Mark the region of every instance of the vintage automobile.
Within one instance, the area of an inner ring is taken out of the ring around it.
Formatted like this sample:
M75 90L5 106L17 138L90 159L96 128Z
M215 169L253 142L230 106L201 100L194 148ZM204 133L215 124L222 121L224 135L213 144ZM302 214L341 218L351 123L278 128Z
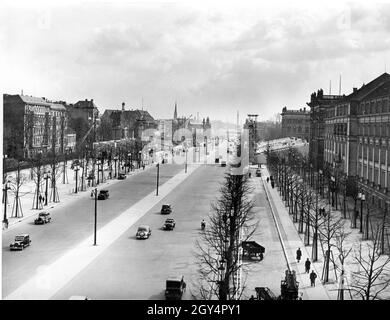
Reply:
M30 238L28 234L20 234L16 236L14 242L10 244L10 250L23 250L23 249L31 244L31 242Z
M51 218L50 213L46 212L40 212L38 216L34 221L34 224L43 224L51 222Z
M169 204L163 204L161 210L161 214L170 214L172 211L171 205Z
M100 190L99 194L98 195L98 200L105 200L109 198L109 191L107 190Z
M166 281L166 285L165 296L166 300L181 300L183 294L186 289L186 284L184 281L184 276L179 277L175 276L170 276Z
M221 167L226 167L226 161L221 161Z
M151 230L150 226L144 225L140 226L139 226L136 234L136 238L139 239L147 239L149 238L151 234Z
M167 218L169 219L166 219L164 224L163 227L164 230L173 230L175 226L175 220L171 218Z
M118 176L118 180L122 180L126 179L126 175L123 173L119 173Z
M259 167L256 171L256 177L261 177L261 171Z

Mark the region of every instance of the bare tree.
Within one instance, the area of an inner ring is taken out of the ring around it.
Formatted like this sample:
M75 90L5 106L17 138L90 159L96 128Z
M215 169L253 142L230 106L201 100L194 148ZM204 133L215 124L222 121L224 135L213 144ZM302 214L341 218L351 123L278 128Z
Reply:
M207 228L201 235L201 239L196 244L197 250L196 254L198 265L199 283L198 281L196 296L202 299L211 299L216 297L220 300L240 299L242 293L241 286L237 284L237 274L243 271L243 266L240 262L241 258L241 241L245 241L251 237L256 229L258 224L254 219L254 214L252 210L254 203L248 198L252 190L245 175L231 175L227 174L220 190L220 196L211 206L211 211Z
M329 205L329 211L324 215L326 215L323 219L319 226L319 234L322 247L325 244L324 261L323 271L322 278L324 283L329 283L329 278L330 262L333 261L331 249L335 246L333 241L338 233L339 233L344 224L344 220L339 217L336 213L331 211Z
M377 224L374 229L373 240L365 243L360 243L358 247L354 252L354 265L358 266L357 270L352 273L352 282L350 286L356 295L361 297L364 300L375 300L381 298L381 293L389 287L390 283L390 274L388 266L390 261L390 257L385 255L381 255L380 248L381 241L380 237L381 231L381 225Z
M42 153L38 152L35 156L31 156L28 160L29 163L31 167L31 169L33 173L33 179L34 181L36 186L34 194L32 208L35 209L42 209L41 197L41 193L42 177L45 171L45 167L42 160Z
M23 212L20 199L20 188L28 181L28 177L21 173L21 162L19 159L14 161L18 162L16 164L16 168L15 177L10 178L11 186L12 191L13 189L14 197L14 201L12 211L12 217L17 217L15 218L23 217Z

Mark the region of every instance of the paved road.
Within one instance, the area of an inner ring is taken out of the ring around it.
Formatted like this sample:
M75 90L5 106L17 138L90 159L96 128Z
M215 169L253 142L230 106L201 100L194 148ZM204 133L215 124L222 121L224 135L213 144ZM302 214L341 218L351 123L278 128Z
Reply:
M33 218L26 219L8 231L4 232L2 238L3 245L2 268L3 298L41 270L46 265L50 264L84 239L91 235L93 231L94 215L94 201L87 192L80 198L66 205L55 208L50 211L52 215L52 222L45 225L33 225ZM156 167L132 176L109 187L110 193L110 199L103 201L98 201L98 228L102 227L128 208L154 190L156 186ZM32 245L24 250L19 252L9 250L9 243L13 240L15 235L21 233L29 233L32 240ZM163 184L177 173L183 169L182 165L165 164L160 167L160 184Z
M164 299L165 280L168 275L183 275L187 281L187 290L183 299L191 299L191 288L196 280L196 268L194 254L194 244L200 233L200 222L202 218L206 218L210 209L210 202L216 197L218 188L226 169L216 165L209 165L200 167L185 180L178 187L144 215L136 224L131 227L87 267L54 296L53 299L67 299L73 295L85 295L94 299ZM176 228L172 231L164 231L160 229L167 215L161 215L159 211L162 203L171 203L174 212L168 217L173 217L176 221ZM137 226L141 224L151 225L153 235L147 240L136 240L135 235Z

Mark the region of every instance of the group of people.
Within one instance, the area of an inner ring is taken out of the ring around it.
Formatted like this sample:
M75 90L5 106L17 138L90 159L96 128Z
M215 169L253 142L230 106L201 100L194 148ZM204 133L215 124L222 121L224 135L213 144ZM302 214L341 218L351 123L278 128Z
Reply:
M317 275L314 271L313 269L311 273L310 272L311 263L308 257L307 260L305 262L305 273L310 273L309 278L310 278L311 286L315 287L315 281L317 277ZM298 250L296 252L296 258L298 263L300 262L302 255L302 253L299 247Z
M267 181L268 184L270 180L271 182L271 187L274 188L274 183L273 176L269 176L271 177L267 177L266 181Z

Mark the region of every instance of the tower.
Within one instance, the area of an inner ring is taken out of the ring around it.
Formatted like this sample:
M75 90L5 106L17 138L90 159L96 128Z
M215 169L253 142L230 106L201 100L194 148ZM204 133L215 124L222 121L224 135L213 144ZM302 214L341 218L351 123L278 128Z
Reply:
M177 103L175 100L175 105L174 116L174 120L177 120Z

